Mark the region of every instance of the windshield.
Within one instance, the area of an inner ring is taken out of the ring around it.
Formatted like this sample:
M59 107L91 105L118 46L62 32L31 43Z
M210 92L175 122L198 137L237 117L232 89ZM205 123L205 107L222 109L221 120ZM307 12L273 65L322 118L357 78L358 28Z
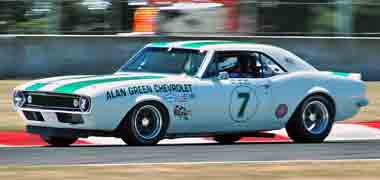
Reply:
M204 52L202 53L197 50L181 49L173 49L152 47L148 47L141 51L131 59L124 65L123 65L119 71L124 72L140 72L161 73L180 74L185 73L189 75L195 75L199 68L205 56Z

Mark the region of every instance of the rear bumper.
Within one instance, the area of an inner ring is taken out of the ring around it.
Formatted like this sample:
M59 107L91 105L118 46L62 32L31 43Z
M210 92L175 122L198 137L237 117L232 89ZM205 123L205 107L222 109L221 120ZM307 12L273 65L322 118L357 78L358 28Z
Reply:
M119 135L117 132L111 131L90 130L84 129L76 129L64 128L46 127L36 126L26 125L26 130L28 133L37 134L44 136L64 137L83 137L83 138L91 136L102 136L115 137L119 137Z
M359 107L359 108L367 106L369 103L368 99L366 98L359 98L361 99L357 99L356 102L357 107Z

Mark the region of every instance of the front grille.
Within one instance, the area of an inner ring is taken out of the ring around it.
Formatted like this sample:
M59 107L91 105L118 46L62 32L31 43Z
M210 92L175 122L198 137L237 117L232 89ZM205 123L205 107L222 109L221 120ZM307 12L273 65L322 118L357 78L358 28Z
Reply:
M80 111L80 107L74 107L74 106L73 102L76 98L79 102L80 96L51 93L31 92L25 92L25 96L26 100L24 106L23 104L23 108L30 108L43 109L54 110L75 111ZM30 98L31 102L27 99Z
M44 121L44 119L41 113L39 112L27 111L23 111L23 113L26 119L32 121Z

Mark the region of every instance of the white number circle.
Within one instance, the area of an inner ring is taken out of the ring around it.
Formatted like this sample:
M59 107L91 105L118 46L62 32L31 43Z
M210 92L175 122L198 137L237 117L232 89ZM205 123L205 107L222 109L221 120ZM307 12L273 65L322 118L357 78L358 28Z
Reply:
M233 121L238 122L245 122L252 118L256 111L257 105L257 98L253 89L247 86L239 86L232 91L230 101L230 116Z

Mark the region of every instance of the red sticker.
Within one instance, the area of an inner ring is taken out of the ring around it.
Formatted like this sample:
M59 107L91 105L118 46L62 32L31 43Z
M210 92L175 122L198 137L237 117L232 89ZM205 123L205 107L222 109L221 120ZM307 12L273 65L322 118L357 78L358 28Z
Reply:
M287 114L288 110L288 106L285 104L281 104L277 107L276 112L276 116L278 119L282 118Z

